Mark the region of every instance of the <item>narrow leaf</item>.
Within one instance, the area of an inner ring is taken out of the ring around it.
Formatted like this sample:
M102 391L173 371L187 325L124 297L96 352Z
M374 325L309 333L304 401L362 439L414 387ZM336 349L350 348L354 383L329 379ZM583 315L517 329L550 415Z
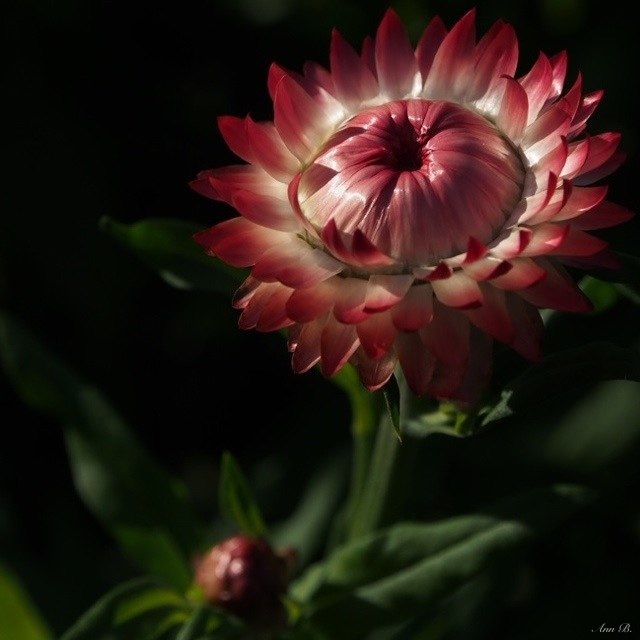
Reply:
M555 527L591 498L590 492L576 486L560 486L531 492L473 514L433 523L402 523L342 547L314 570L316 575L309 586L304 577L294 586L294 595L308 602L307 619L312 626L334 640L362 637L374 629L400 622L419 614L435 613L440 605L476 577L530 542L534 537Z
M175 482L151 459L101 393L83 381L47 350L24 328L4 314L0 314L0 358L9 378L26 404L51 416L62 424L74 482L80 496L86 505L114 536L128 555L142 567L182 589L188 587L190 571L187 560L203 539L202 528Z
M590 276L586 276L581 280L579 285L581 289L593 304L593 309L592 313L601 313L613 307L619 299L621 294L616 285L611 283L605 282Z
M483 419L483 426L516 413L524 413L580 389L584 389L595 383L608 380L631 380L640 381L640 353L633 349L619 347L615 345L603 342L590 344L550 355L538 364L530 368L521 376L515 380L503 391L501 399Z
M0 638L27 640L48 640L53 637L43 620L30 600L28 596L16 579L4 566L0 565Z
M189 606L185 599L176 592L158 585L153 581L145 578L131 581L119 586L101 598L62 636L60 640L100 640L110 638L124 639L126 637L141 637L140 631L150 632L154 627L163 626L167 615L179 613L176 620L177 623L188 618Z
M331 460L314 473L309 482L297 508L289 518L274 528L271 538L274 547L292 546L297 552L300 565L304 566L321 548L326 538L326 534L337 507L344 494L344 489L347 473L347 461L344 456L337 456L333 455Z
M402 441L401 428L400 394L400 390L395 376L392 376L384 386L382 390L392 426L399 441Z
M266 533L267 528L258 506L253 496L248 483L239 465L230 453L224 452L222 459L218 492L219 506L221 513L235 523L242 532L250 536L261 537Z
M102 229L130 250L171 285L177 288L199 290L230 295L239 285L243 279L243 271L229 266L214 257L207 256L203 250L191 237L203 227L194 223L176 219L160 218L143 220L130 225L118 222L108 217L103 217L99 223Z

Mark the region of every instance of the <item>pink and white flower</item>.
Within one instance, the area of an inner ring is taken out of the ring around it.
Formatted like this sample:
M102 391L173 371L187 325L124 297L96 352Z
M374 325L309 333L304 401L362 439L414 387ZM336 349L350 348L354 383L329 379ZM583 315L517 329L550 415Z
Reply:
M542 53L529 71L517 77L518 43L512 26L499 21L476 43L474 10L448 30L437 16L429 23L414 50L396 13L387 11L374 38L365 40L359 54L334 30L330 51L330 70L307 62L301 75L272 64L267 82L274 106L273 123L226 116L219 119L220 130L229 147L247 163L201 172L191 186L202 195L231 204L241 214L195 236L206 251L237 267L252 267L251 274L235 295L233 306L242 310L239 327L266 332L288 327L293 370L304 373L318 363L328 377L351 361L368 389L381 388L399 364L414 393L471 402L490 373L492 338L503 342L530 360L539 356L542 327L538 307L577 312L591 308L561 263L598 264L606 263L605 242L588 232L626 221L632 213L606 200L607 186L588 186L615 170L622 161L617 133L585 134L586 123L602 98L602 91L583 94L581 77L563 94L567 60L565 52L549 57Z

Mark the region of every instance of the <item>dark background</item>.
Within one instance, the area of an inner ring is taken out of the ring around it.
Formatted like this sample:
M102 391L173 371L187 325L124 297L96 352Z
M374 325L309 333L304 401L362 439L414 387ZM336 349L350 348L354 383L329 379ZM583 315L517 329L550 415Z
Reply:
M82 375L103 390L164 467L187 482L197 509L207 518L214 514L216 469L221 450L230 449L247 465L258 464L258 472L273 478L348 439L348 406L342 395L316 373L294 377L280 336L238 332L235 312L224 298L173 290L97 228L103 214L128 223L147 217L175 217L210 225L229 216L232 210L191 193L186 184L199 170L235 161L217 133L216 116L226 114L272 117L265 79L271 60L297 70L308 59L327 64L330 29L336 25L354 45L376 29L387 3L328 0L189 0L171 4L114 0L22 0L5 9L3 24L4 161L0 237L0 305L20 319ZM60 632L104 591L135 573L77 498L72 485L59 425L25 410L4 378L0 378L0 536L2 560L18 575L55 631ZM586 90L607 89L604 101L590 122L590 131L620 130L629 161L611 180L610 198L637 211L639 30L622 3L574 0L522 2L495 0L478 3L480 34L500 17L515 25L521 44L521 71L531 66L540 48L549 54L568 49L571 83L579 68L584 73ZM449 26L471 6L466 1L393 2L415 39L430 16L438 12ZM636 223L608 235L622 249L633 250L638 237ZM265 451L296 451L281 468L259 467ZM287 509L285 497L274 511Z

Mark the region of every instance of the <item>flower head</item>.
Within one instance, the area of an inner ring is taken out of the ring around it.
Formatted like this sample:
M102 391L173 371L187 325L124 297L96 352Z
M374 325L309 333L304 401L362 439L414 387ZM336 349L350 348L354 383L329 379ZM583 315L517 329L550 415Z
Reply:
M285 592L296 562L295 551L289 547L275 552L266 541L244 535L236 535L217 544L196 561L195 582L202 590L206 601L237 615L252 624L263 627L284 625L287 616L280 598Z
M583 94L581 77L563 94L567 62L565 52L551 57L541 53L530 71L516 77L518 46L512 26L499 21L476 43L474 11L469 12L448 31L437 16L429 23L414 50L396 13L387 11L374 39L366 39L359 54L334 30L330 52L330 70L309 62L301 75L272 65L267 83L274 105L273 123L230 117L219 118L220 131L231 149L247 163L202 172L191 186L203 195L229 203L242 214L195 236L208 252L237 267L253 267L234 299L241 327L267 331L288 327L293 370L304 373L318 362L324 375L332 375L348 362L355 364L364 385L373 390L383 386L399 363L413 392L463 401L473 401L489 373L493 337L533 360L539 355L541 332L540 307L576 312L589 310L589 303L562 266L606 263L605 243L588 231L618 224L632 216L626 209L605 200L606 186L587 186L614 171L622 160L617 133L585 135L586 123L602 97L602 92Z

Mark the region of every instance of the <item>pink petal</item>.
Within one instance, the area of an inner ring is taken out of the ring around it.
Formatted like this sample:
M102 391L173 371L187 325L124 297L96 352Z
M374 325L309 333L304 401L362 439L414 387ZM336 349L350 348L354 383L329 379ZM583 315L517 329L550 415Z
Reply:
M239 317L238 324L241 329L251 329L255 328L263 311L273 295L283 287L277 283L262 283L255 290L244 307L243 311Z
M530 125L526 129L521 145L530 164L535 166L540 159L556 146L561 136L567 134L570 122L570 118L560 107L553 107L548 110Z
M379 89L377 81L370 69L350 45L344 39L337 30L333 30L330 53L331 69L335 85L337 98L345 104L354 107L378 94Z
M420 279L427 279L431 282L437 280L442 280L450 278L453 273L452 269L446 262L442 261L434 268L427 268L423 274L421 269L414 269L414 275Z
M428 24L421 37L415 50L415 54L423 82L427 78L437 51L441 44L447 34L447 29L439 16L435 16Z
M274 103L274 120L276 128L286 146L296 157L305 162L311 157L324 139L335 115L326 109L322 101L311 97L292 76L286 75L278 82Z
M364 311L365 305L365 299L367 288L367 281L357 278L343 278L336 285L335 292L336 298L333 313L336 319L342 323L355 324L363 321L371 315Z
M232 304L233 308L238 309L243 309L245 308L256 291L263 283L250 276L248 276L236 291L234 294Z
M622 264L620 260L616 254L606 249L594 255L577 257L562 257L562 263L567 266L582 269L602 268L609 269L617 269L621 268Z
M376 359L369 358L360 346L356 351L350 360L358 370L361 382L369 391L375 391L382 387L390 378L396 366L397 358L393 350L389 351L386 355Z
M292 357L292 368L297 373L303 373L309 370L320 360L321 354L321 337L326 321L326 317L322 317L317 320L303 325L302 329L298 335L296 345Z
M400 333L396 339L395 346L398 358L409 387L416 395L422 395L427 393L436 364L436 361L431 353L425 347L418 335L414 333Z
M535 263L535 261L529 258L514 258L510 263L512 267L509 271L491 280L492 285L504 290L517 290L529 287L541 281L546 275L546 271Z
M544 105L548 98L551 90L553 78L553 71L548 58L541 52L538 58L529 72L519 80L526 92L528 97L528 120L527 125L530 125L538 116L541 109Z
M388 353L393 345L397 332L393 324L389 313L384 312L373 314L367 319L356 326L357 333L361 345L367 355L373 359L377 359Z
M566 205L571 196L573 189L572 185L570 181L564 180L552 194L550 199L544 206L536 211L533 207L529 209L529 201L527 201L527 209L523 215L519 218L519 223L526 223L530 225L540 224L549 220L554 219L557 215Z
M562 225L550 223L543 223L533 228L531 239L525 250L520 253L521 257L537 256L546 254L562 245L569 232L569 225Z
M488 248L482 243L473 237L470 237L468 241L466 254L464 260L463 264L467 265L478 260L487 254Z
M550 62L552 69L552 75L553 77L551 90L549 96L549 100L558 97L562 92L566 75L567 67L567 55L565 50L551 57Z
M459 364L448 364L439 360L436 364L428 389L428 394L438 399L457 400L457 393L464 379L467 368L467 363Z
M333 305L335 296L333 287L329 286L324 282L314 287L294 290L287 302L286 307L288 316L297 322L304 323L309 322L326 313Z
M483 301L482 305L476 308L466 310L463 312L473 324L486 333L499 340L508 344L512 340L514 333L509 314L506 307L505 298L505 294L501 291L488 284L480 285L482 291Z
M343 324L339 322L329 315L321 336L320 344L321 348L321 367L322 373L326 376L331 376L341 369L358 347L359 343L355 328L351 325Z
M518 295L537 307L554 309L562 311L583 312L591 310L592 306L587 297L581 292L562 266L549 260L540 258L536 261L547 273L546 277L540 282L526 289L519 291Z
M467 93L467 100L475 100L485 95L502 76L513 76L516 70L518 55L518 45L515 33L512 26L498 20L481 39L477 45L475 51L474 71Z
M232 165L202 172L198 175L199 181L207 180L211 194L204 194L211 198L233 204L233 197L239 191L247 191L264 196L286 199L286 186L276 181L268 174L260 168L252 165Z
M468 359L469 347L469 321L463 314L458 311L449 308L436 301L434 305L434 315L431 323L422 328L419 333L422 340L429 351L435 355L437 359L448 365L463 366Z
M205 197L216 200L220 200L217 190L212 186L207 176L207 172L200 172L195 180L189 181L189 187L197 193Z
M560 211L554 217L554 221L560 221L572 219L597 206L603 201L607 194L608 189L605 185L595 187L574 187L567 201Z
M429 284L411 286L404 298L391 310L392 320L396 328L401 331L416 331L431 321L433 314L433 290Z
M519 296L511 294L506 297L507 308L511 317L515 334L510 344L510 346L524 357L530 360L536 361L541 357L540 348L543 332L543 324L540 314L536 308L523 300Z
M246 127L250 145L256 161L263 169L278 181L287 183L300 168L300 163L285 145L272 122L258 123L247 117Z
M579 174L583 168L590 152L590 138L577 142L571 143L568 148L568 154L564 165L560 173L563 178L570 179Z
M218 118L218 127L225 141L231 150L238 156L244 160L251 163L254 159L254 155L248 138L244 119L231 116L222 116Z
M361 58L363 62L377 80L377 73L375 57L375 45L374 41L370 36L366 36L363 41L361 53Z
M390 257L378 250L362 231L356 229L354 233L351 250L353 258L357 263L366 266L381 266L393 264L395 261Z
M600 204L595 208L572 220L572 224L579 229L586 230L606 228L618 225L631 219L635 214L618 204L605 201Z
M418 72L417 62L405 28L397 15L392 9L388 9L383 18L377 32L375 43L375 56L378 80L381 91L390 98L400 98L410 93L414 86Z
M559 100L557 104L571 117L573 127L573 120L581 101L582 93L582 77L579 72L577 78L574 84L564 97Z
M268 196L264 196L247 191L237 191L232 198L232 204L245 218L259 225L280 231L293 233L300 231L302 226L297 218L292 212L288 201Z
M534 195L527 197L525 201L525 210L517 221L523 223L533 217L547 206L555 192L558 185L558 176L550 172L547 179L546 186L540 185L537 191Z
M279 66L278 64L272 63L269 69L268 76L268 90L272 101L275 101L276 91L281 80L286 76L292 75L293 76L300 80L300 76Z
M380 312L389 309L399 302L406 294L413 281L412 275L373 275L369 278L365 300L365 311L370 312Z
M423 96L432 99L440 99L455 98L464 94L466 83L471 72L472 61L475 45L475 11L473 8L459 20L445 37L436 54L424 87Z
M601 252L608 246L606 242L574 227L575 226L571 226L567 235L559 247L549 252L549 255L578 256L589 256Z
M511 263L491 255L470 264L463 264L464 272L476 281L480 282L494 279L510 271L512 267Z
M569 133L570 137L575 137L584 130L586 122L591 116L599 104L604 94L604 91L596 91L583 97L575 114L572 121Z
M448 306L461 309L471 308L482 304L482 294L477 282L460 271L455 271L451 277L445 280L435 280L431 283L435 294L439 301Z
M252 274L255 278L265 281L277 280L284 284L293 288L303 288L315 286L341 271L343 266L320 249L315 249L296 237L294 241L274 247L263 254L253 267Z
M283 287L279 287L271 296L263 308L255 328L260 332L269 332L278 330L290 325L294 322L287 316L285 305L291 293L290 289Z
M303 69L305 82L304 86L311 95L316 95L316 87L321 89L332 96L336 96L336 89L334 79L327 69L316 63L308 61L304 63Z
M580 186L590 184L608 176L616 170L623 164L627 157L625 153L618 151L612 155L612 157L597 168L587 172L585 172L583 167L582 173L573 180L574 184Z
M540 172L541 168L546 175L547 172L559 175L565 165L569 151L569 146L566 137L559 135L547 148L546 154L537 160L535 169Z
M507 237L498 242L491 252L497 257L508 260L521 254L526 248L530 242L533 235L532 231L527 228L514 228Z
M576 184L588 184L597 180L615 170L624 159L624 154L616 154L621 138L619 133L606 133L589 137L589 152L587 158L580 170L578 177L575 181Z
M302 324L293 324L288 328L287 341L287 347L289 352L293 353L296 349L303 326Z
M489 382L493 362L492 351L493 342L487 335L472 328L470 336L470 349L469 364L464 368L462 380L452 396L459 405L470 408L477 404L484 388Z
M194 240L204 247L208 254L217 256L226 262L236 267L243 267L252 266L267 250L275 245L288 241L289 235L259 226L241 217L237 217L223 222L211 228L199 232L194 235Z
M505 77L506 86L498 113L496 115L496 122L498 126L508 137L508 138L517 142L521 139L527 123L528 105L528 100L526 92L516 80L510 77Z
M344 262L348 262L352 259L352 255L343 238L341 233L338 228L334 219L330 219L323 229L322 232L322 240L329 251L336 257Z

